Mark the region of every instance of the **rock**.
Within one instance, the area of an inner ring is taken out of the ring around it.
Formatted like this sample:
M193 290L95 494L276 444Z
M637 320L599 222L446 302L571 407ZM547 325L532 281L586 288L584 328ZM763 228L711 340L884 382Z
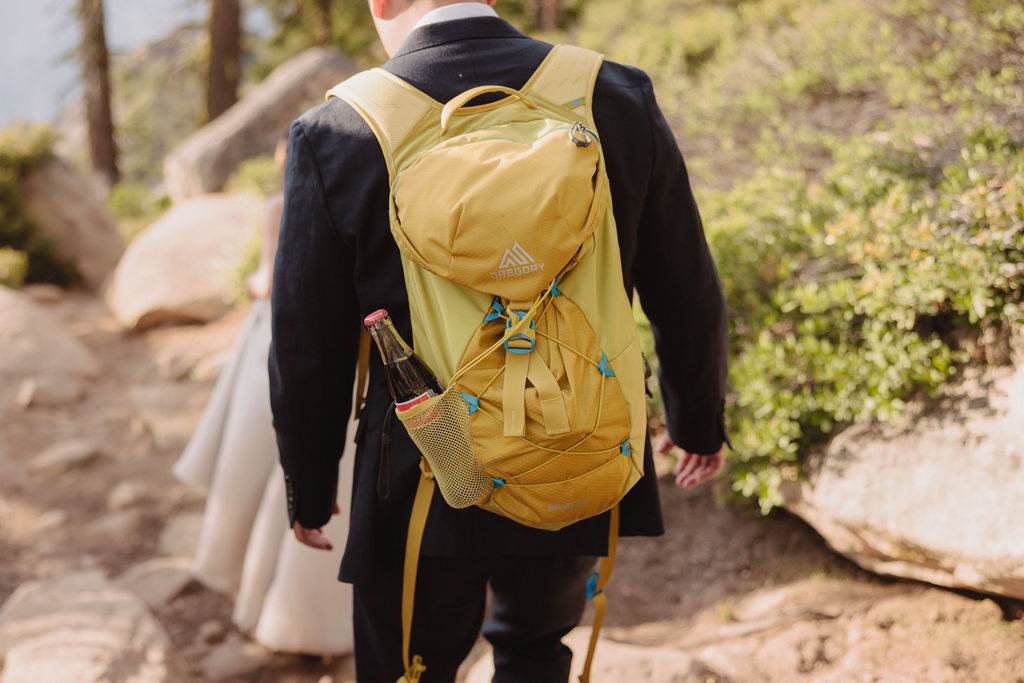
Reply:
M156 558L131 567L117 579L116 585L131 592L140 598L152 609L164 606L181 593L192 580L192 575L189 569L189 562L187 558L172 557L168 558Z
M59 255L75 263L82 278L91 289L99 289L107 277L114 269L125 247L114 220L105 204L97 195L90 180L65 161L55 157L34 168L20 184L20 190L28 211L36 221L43 234L55 238Z
M157 372L161 377L171 380L180 380L189 379L198 381L215 380L226 365L231 356L233 349L230 348L219 352L208 352L200 348L196 348L190 352L184 353L177 349L163 350L156 355Z
M211 619L201 623L197 631L197 637L200 642L207 644L215 644L221 642L225 637L226 629L223 623L215 619Z
M268 661L268 654L262 647L253 642L244 640L239 634L232 633L208 655L203 659L199 666L200 671L207 680L216 681L242 677L251 678L256 671Z
M105 539L109 545L128 549L142 541L137 532L143 520L143 515L139 510L129 509L106 514L91 522L88 527L88 532Z
M32 534L44 534L62 527L68 521L68 515L64 510L56 509L45 512L38 517L33 525Z
M160 535L159 544L159 549L162 554L173 557L191 558L195 556L200 531L202 524L202 514L197 512L186 512L177 514L168 521Z
M33 459L28 466L29 471L35 474L46 476L59 476L71 470L83 467L94 461L100 454L99 447L93 442L82 438L62 442L50 447Z
M145 483L135 480L120 482L112 489L108 495L106 503L109 510L121 510L132 507L146 500L148 493Z
M285 62L232 108L184 140L166 159L164 167L165 184L169 195L175 203L206 193L219 191L241 162L249 158L272 154L278 141L288 133L290 122L309 107L323 101L324 93L331 87L359 70L352 61L340 53L327 48L312 48Z
M244 331L249 320L251 307L240 303L219 319L200 326L165 326L146 331L147 346L151 349L157 372L161 378L176 381L184 379L199 381L215 379L231 355L240 336Z
M132 681L136 683L176 683L190 680L187 670L175 653L165 631L139 599L109 582L100 571L87 571L67 575L54 580L28 582L19 586L0 610L0 655L4 660L2 683L39 683L45 681L72 681L79 683L106 681Z
M182 449L195 429L210 392L210 384L193 382L156 382L149 384L132 386L129 391L131 400L158 448L164 451L170 451Z
M15 399L15 403L22 408L27 408L32 402L35 396L37 384L34 378L26 378L19 386Z
M647 647L618 643L603 638L599 640L591 670L591 681L629 681L649 683L680 683L693 680L704 680L697 677L710 674L705 668L683 652L666 648ZM577 680L583 666L589 643L590 627L579 627L568 633L563 642L571 648L574 654L570 680ZM493 661L489 647L486 653L470 667L464 679L465 683L488 683L494 674Z
M246 246L256 233L262 204L258 198L246 196L206 195L177 205L134 239L117 267L106 295L106 302L120 324L129 329L139 329L166 322L204 322L217 318L232 307L235 295L233 281L235 269L239 266Z
M42 375L24 379L19 386L15 401L20 408L27 408L31 406L46 407L57 407L75 404L82 400L86 393L86 386L84 381L73 376L63 375Z
M216 380L227 365L232 355L233 349L228 349L223 351L207 355L200 359L191 369L189 375L193 380L200 381Z
M51 313L43 309L22 293L0 286L0 356L0 410L14 400L19 392L26 392L20 398L31 403L38 388L43 387L44 392L63 383L96 377L99 373L100 367L93 354L74 337L68 333ZM36 389L23 388L22 382L30 377L36 381Z
M25 286L21 291L36 303L43 304L53 304L62 301L64 297L64 290L55 285L46 283L33 283Z
M913 406L903 418L886 424L853 426L836 437L805 485L788 492L786 506L814 526L835 549L870 571L1016 598L1024 598L1024 526L1015 522L1024 515L1024 445L1020 438L1024 417L1024 368L991 369L957 385L944 388L942 400Z

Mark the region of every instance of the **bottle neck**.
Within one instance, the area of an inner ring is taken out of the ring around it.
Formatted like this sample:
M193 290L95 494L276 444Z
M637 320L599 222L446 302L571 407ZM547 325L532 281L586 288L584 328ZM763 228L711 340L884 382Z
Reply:
M386 318L368 327L368 329L377 345L385 364L389 364L395 361L406 358L412 353L411 349L397 332L390 318Z

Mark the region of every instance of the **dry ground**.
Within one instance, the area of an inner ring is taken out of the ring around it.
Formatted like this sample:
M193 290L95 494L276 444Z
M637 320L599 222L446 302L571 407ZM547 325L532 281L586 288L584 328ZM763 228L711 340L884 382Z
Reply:
M764 520L741 504L715 502L714 486L684 493L663 478L661 491L668 533L660 539L624 539L609 594L610 609L594 680L681 681L934 681L1024 682L1024 629L1020 621L1006 621L998 604L978 596L965 596L919 584L870 576L828 550L817 535L799 520L782 512ZM32 408L5 416L0 423L0 601L23 581L95 566L116 577L132 565L189 545L187 533L167 531L174 520L193 519L203 509L202 497L176 482L170 470L212 387L212 380L174 379L197 362L229 347L245 314L241 310L211 325L157 329L141 335L123 335L102 304L87 294L73 293L51 308L98 357L105 370L82 401L68 408ZM194 582L156 613L177 647L196 667L209 648L196 644L199 626L212 620L224 624L230 638L231 597L213 592ZM219 680L341 683L352 680L352 658L329 660L263 652L249 673ZM26 464L52 443L82 437L102 443L102 456L86 466L55 478L28 473ZM107 500L114 485L132 481L142 496L126 509L110 511ZM466 664L470 679L485 667L486 645L480 644Z

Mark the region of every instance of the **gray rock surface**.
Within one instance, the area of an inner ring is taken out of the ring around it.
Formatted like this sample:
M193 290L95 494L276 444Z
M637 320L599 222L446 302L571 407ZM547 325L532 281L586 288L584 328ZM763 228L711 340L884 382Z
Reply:
M25 286L21 291L35 302L41 304L54 304L63 300L65 294L63 289L55 285L47 283L33 283Z
M632 681L650 683L681 683L699 680L701 675L709 673L702 665L687 654L678 650L661 647L648 647L614 642L602 637L597 647L591 670L591 681ZM589 644L590 627L578 627L569 633L563 641L574 653L570 679L575 682L582 670ZM466 672L465 683L489 683L494 673L493 661L489 648Z
M194 431L204 406L209 396L209 383L191 382L154 382L146 384L131 386L129 390L132 403L158 448L165 451L173 451L183 448Z
M67 162L56 157L41 164L30 172L20 185L20 190L28 210L43 233L56 239L59 255L74 262L83 280L93 290L99 289L107 277L114 269L125 247L114 220L103 201L98 197L90 180Z
M120 482L113 487L107 497L106 505L109 510L121 510L129 508L139 504L149 499L150 495L149 489L143 480L128 480Z
M326 90L359 70L352 61L340 53L327 48L311 48L284 63L232 108L184 140L165 161L164 172L168 193L175 203L198 195L222 190L225 183L241 162L249 158L273 154L277 141L287 135L291 121L308 108L322 101Z
M141 511L136 509L127 509L104 514L91 521L86 529L89 534L103 539L108 547L129 548L139 542L138 534L140 526L143 522L143 515Z
M57 530L64 526L68 521L69 517L66 511L59 509L54 509L41 513L31 526L31 533L38 535L45 534L51 531Z
M161 533L159 540L159 551L165 555L173 557L193 558L196 552L203 516L200 512L182 512L170 518Z
M29 389L22 389L22 381L32 378L37 385L55 386L97 376L100 366L93 354L64 328L54 316L23 294L0 285L0 359L0 412L16 402L19 392L27 392L19 398L31 404L32 397L27 395Z
M179 683L190 680L187 670L174 652L167 634L140 600L126 591L117 588L98 571L87 571L67 575L57 579L24 583L15 591L0 610L0 658L4 659L0 683L15 683L129 681L136 683Z
M221 642L225 638L226 629L223 623L215 619L211 619L201 623L197 631L197 640L204 644L211 645Z
M86 466L95 460L100 454L100 449L95 442L85 439L73 439L53 445L35 457L29 464L29 471L42 476L58 476L75 469Z
M1024 374L1023 366L982 371L961 383L944 388L939 399L911 407L903 418L889 423L853 426L835 438L807 483L787 494L787 507L813 525L835 549L870 571L1024 599L1024 526L1017 522L1024 517Z
M15 401L19 407L26 408L33 406L46 407L56 407L69 405L79 402L86 394L86 385L84 381L74 376L58 376L44 375L24 379L19 386Z
M245 196L207 195L179 204L142 232L130 245L117 267L105 299L120 324L129 329L138 329L166 322L204 322L219 317L232 307L235 294L233 287L234 272L240 266L245 247L258 230L262 202L258 198Z
M247 677L251 677L266 663L269 658L268 652L256 643L245 640L236 633L232 633L221 643L215 647L201 662L199 668L204 677L211 681L217 681Z
M173 557L169 558L156 558L131 567L117 579L116 585L138 596L151 608L157 608L165 605L182 592L192 579L188 558Z

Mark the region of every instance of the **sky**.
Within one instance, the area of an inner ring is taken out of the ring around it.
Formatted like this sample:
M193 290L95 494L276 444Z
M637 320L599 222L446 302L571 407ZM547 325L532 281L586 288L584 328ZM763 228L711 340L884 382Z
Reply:
M0 128L16 120L47 123L55 121L61 107L70 102L78 92L78 68L63 57L77 45L79 33L74 12L79 0L0 0ZM205 21L208 3L204 0L105 0L107 41L112 52L128 50L165 36L182 23Z

